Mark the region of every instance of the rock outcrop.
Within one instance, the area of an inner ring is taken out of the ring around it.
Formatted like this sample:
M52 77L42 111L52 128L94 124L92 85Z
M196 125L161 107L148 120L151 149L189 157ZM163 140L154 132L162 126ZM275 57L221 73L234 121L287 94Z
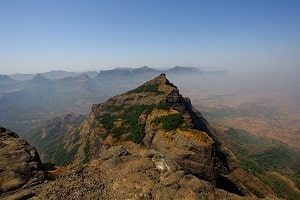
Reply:
M5 128L0 127L0 195L7 192L11 192L18 189L22 187L24 188L27 186L32 186L37 184L43 182L45 175L41 167L41 161L37 152L35 148L29 145L25 140L20 138L17 134Z
M130 154L123 146L115 146L101 153L100 159L94 160L84 167L80 166L76 167L69 173L64 175L58 179L39 189L36 195L36 199L112 199L116 200L131 199L141 199L145 200L160 199L186 199L190 200L207 199L226 199L230 200L249 199L256 199L252 197L242 197L221 189L217 189L210 183L187 173L177 165L177 163L167 158L159 152L154 150L148 150L144 148L136 150L132 149Z

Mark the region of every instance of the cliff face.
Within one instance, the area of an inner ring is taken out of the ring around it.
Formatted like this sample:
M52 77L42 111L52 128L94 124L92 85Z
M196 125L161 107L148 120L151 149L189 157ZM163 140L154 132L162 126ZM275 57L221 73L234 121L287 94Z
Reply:
M44 173L41 167L41 161L37 152L34 147L30 146L24 139L19 138L17 134L7 129L0 127L0 149L1 147L0 156L0 196L2 192L3 193L8 192L19 189L21 187L27 187L35 185L41 183L44 179Z

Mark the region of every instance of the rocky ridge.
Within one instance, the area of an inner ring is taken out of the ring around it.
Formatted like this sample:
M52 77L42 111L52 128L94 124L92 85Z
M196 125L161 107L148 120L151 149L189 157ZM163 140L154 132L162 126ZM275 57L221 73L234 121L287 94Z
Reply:
M245 173L235 163L234 158L226 155L231 153L224 151L225 147L219 144L214 135L213 130L197 110L192 105L190 99L182 97L177 87L168 81L164 73L135 89L114 97L101 104L92 105L92 111L79 127L81 140L79 149L74 160L73 165L91 161L100 163L100 171L109 172L107 177L111 177L113 183L119 179L123 181L120 187L112 186L113 193L120 191L128 185L133 186L121 194L129 198L159 199L163 197L156 196L154 190L161 181L175 176L183 178L187 175L207 186L213 188L221 188L212 192L205 192L209 195L218 195L220 191L226 190L225 193L256 198L250 190L254 191L253 184L240 181L238 177L234 175L237 169L240 173ZM185 186L178 184L173 192L168 191L169 197L165 196L162 198L171 199L177 198L175 190L181 191ZM204 199L202 190L188 191L194 195L192 199ZM259 181L266 192L266 196L274 194L268 186ZM146 183L147 178L149 182L147 192L139 193L137 189L145 190L146 186L139 186ZM159 175L152 175L151 170L157 171ZM166 186L168 190L174 185L170 184ZM192 184L189 188L200 186ZM178 195L184 195L180 191ZM159 188L164 187L160 184ZM181 181L176 179L177 183Z
M214 136L214 131L197 110L193 108L190 99L182 97L177 87L168 81L164 73L135 89L109 99L101 104L92 105L92 111L86 119L78 126L69 128L76 131L76 141L70 133L63 140L72 141L72 145L77 147L73 160L69 167L68 172L51 182L38 185L28 189L33 199L257 199L255 191L264 191L264 197L274 197L273 191L258 179L239 168L228 150L220 144ZM247 181L242 180L246 175Z
M212 184L187 173L178 166L175 162L154 150L148 150L143 148L138 150L139 152L130 151L130 153L122 146L115 146L101 153L101 158L92 161L84 167L78 166L69 173L39 189L40 192L36 195L36 199L130 199L214 199L255 199L255 197L242 197L224 190L215 188Z

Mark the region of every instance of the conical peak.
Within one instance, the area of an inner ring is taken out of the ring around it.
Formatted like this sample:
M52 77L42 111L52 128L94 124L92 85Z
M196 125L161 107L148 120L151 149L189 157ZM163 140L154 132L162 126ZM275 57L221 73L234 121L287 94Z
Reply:
M174 91L178 92L177 87L170 83L165 74L161 74L151 80L150 80L136 88L127 92L113 97L109 99L105 102L101 104L94 104L92 107L92 111L97 117L98 113L107 112L107 107L124 107L126 108L135 105L139 105L143 104L148 105L157 104L160 102L164 102L167 96L168 96Z
M177 89L177 87L173 84L166 78L166 74L165 73L161 73L160 75L151 80L147 81L144 85L152 85L159 86L157 87L163 90L161 91L165 91L167 85L169 87L168 92L170 89L170 87L174 89Z

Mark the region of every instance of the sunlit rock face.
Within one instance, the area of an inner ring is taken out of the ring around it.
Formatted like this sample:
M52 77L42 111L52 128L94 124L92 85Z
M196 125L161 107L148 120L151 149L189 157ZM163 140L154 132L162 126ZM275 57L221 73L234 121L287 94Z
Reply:
M41 162L38 154L34 147L30 146L25 140L20 138L17 134L3 127L0 127L0 183L0 192L6 192L10 191L15 190L21 187L33 185L40 183L44 180L44 173L41 169Z

